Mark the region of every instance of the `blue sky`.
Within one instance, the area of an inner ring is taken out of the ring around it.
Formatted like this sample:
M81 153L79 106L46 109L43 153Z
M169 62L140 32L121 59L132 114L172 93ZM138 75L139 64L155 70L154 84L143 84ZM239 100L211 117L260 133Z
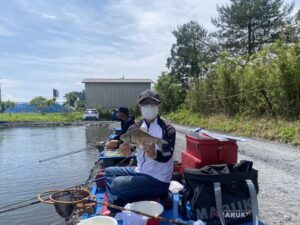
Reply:
M210 30L214 29L210 21L211 17L216 17L216 4L222 5L230 0L112 0L0 0L0 79L2 90L2 96L3 100L27 101L37 96L51 97L53 88L59 89L60 93L59 101L64 101L63 96L66 92L83 90L85 86L80 82L85 78L119 78L123 75L127 78L149 78L155 81L161 72L166 70L165 64L172 44L175 40L171 33L178 25L194 20ZM296 0L295 11L300 8L300 0Z

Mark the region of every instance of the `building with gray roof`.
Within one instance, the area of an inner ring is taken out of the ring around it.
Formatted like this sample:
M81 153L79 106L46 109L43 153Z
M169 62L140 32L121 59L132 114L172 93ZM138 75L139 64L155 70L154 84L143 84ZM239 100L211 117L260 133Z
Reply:
M89 78L82 81L85 85L86 104L86 108L93 108L99 106L107 108L117 108L121 106L130 107L135 107L139 94L143 91L151 88L151 83L154 82L150 79L101 79Z

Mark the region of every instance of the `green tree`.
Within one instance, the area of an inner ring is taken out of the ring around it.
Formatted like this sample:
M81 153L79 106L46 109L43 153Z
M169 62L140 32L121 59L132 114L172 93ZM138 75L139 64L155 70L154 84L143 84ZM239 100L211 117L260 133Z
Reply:
M15 102L9 101L10 100L6 101L0 101L0 113L3 113L7 108L14 107L15 106Z
M182 92L181 86L174 76L170 75L169 73L163 72L159 77L157 82L155 86L156 91L160 94L162 104L161 107L162 112L164 112L168 113L169 112L174 111L180 106L184 99Z
M212 23L220 29L216 34L218 37L222 46L226 48L230 53L237 54L243 54L248 53L249 55L262 48L264 44L273 42L279 37L289 18L290 13L294 7L294 3L290 4L291 5L285 4L283 0L230 0L231 4L229 5L217 6L218 18L212 19Z
M42 109L48 106L49 104L48 100L45 98L41 96L39 96L34 98L30 101L30 105L35 105L38 109Z
M48 99L47 102L47 106L50 106L55 104L56 100L56 98L51 98L53 99Z
M300 38L300 10L298 10L298 12L289 20L287 25L286 26L283 31L282 40L289 43L293 43L297 42Z
M78 92L76 91L70 92L66 94L65 94L64 98L66 99L66 103L71 106L77 108L84 108L85 94L84 89L82 92Z
M286 44L283 40L279 40L274 43L253 54L251 57L240 56L236 57L230 57L226 54L222 54L218 59L216 63L210 65L208 73L204 79L194 80L192 85L188 92L184 106L188 109L206 115L222 113L230 115L237 115L260 116L264 115L273 116L282 116L288 118L298 118L300 114L300 42L292 44Z
M203 77L207 71L206 64L213 61L215 59L216 51L214 46L210 42L208 31L196 22L192 21L182 25L172 32L176 39L176 43L172 45L171 52L171 56L167 60L167 67L171 70L170 74L177 80L181 83L183 92L184 95L192 80L196 78Z

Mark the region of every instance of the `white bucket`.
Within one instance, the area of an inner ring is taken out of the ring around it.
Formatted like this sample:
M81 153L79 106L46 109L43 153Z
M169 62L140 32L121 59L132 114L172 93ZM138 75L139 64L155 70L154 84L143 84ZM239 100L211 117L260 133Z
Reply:
M107 216L96 216L85 220L79 221L81 222L77 225L117 225L117 220L115 218Z
M154 216L158 216L162 214L164 209L162 205L160 203L153 201L138 201L140 202L135 202L131 205L130 209L145 213Z

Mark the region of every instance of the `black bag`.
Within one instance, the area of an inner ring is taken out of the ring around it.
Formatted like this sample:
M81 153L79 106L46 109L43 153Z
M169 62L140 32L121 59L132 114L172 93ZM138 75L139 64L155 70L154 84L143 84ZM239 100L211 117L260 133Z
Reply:
M253 221L253 225L258 224L258 208L257 204L258 182L258 171L253 169L252 168L252 162L246 161L242 161L241 163L229 165L223 164L206 166L200 169L186 169L184 173L184 177L186 185L183 191L182 204L185 210L186 205L190 205L190 218L194 220L200 219L204 221L209 225L225 225L238 224Z

